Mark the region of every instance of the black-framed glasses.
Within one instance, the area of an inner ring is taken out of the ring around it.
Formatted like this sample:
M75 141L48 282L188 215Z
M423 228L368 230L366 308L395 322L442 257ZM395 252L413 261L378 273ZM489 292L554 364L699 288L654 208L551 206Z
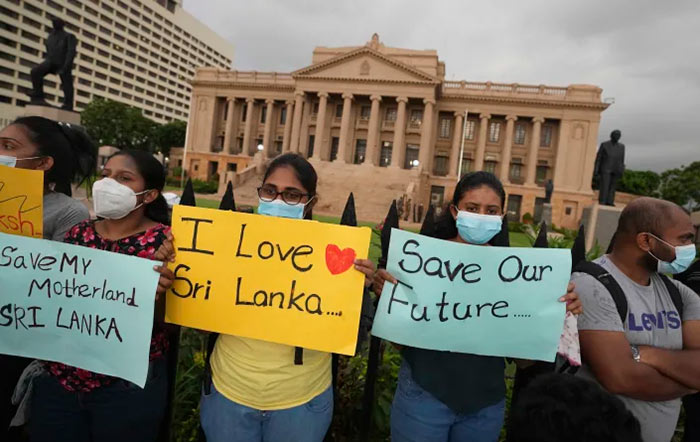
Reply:
M270 202L275 200L279 194L284 202L290 205L295 205L300 203L303 197L312 197L312 195L292 189L286 189L282 191L277 191L276 187L268 186L262 186L257 188L257 190L259 197L262 201Z

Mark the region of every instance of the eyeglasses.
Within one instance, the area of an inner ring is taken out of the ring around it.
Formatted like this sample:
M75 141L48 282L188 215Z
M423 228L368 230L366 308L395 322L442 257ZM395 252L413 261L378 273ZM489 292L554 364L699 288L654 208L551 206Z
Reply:
M275 187L269 186L262 186L257 189L259 197L262 201L270 202L275 200L279 194L284 202L290 205L295 205L300 203L303 197L311 197L311 194L301 192L297 190L287 189L279 192Z

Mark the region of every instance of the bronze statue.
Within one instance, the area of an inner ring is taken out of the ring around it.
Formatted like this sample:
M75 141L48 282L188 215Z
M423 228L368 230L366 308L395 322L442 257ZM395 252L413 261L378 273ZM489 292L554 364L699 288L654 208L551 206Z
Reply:
M550 204L552 195L554 189L553 182L550 178L546 183L545 186L545 199L544 203Z
M74 93L72 72L73 64L76 53L77 40L74 35L64 30L65 22L61 19L55 17L52 21L53 28L50 32L46 42L46 59L40 64L34 67L31 71L31 75L33 86L33 91L31 95L31 104L47 105L44 99L43 84L44 77L50 73L59 75L61 81L61 85L64 95L62 109L73 110L73 99Z
M597 176L599 181L599 203L603 205L614 206L616 185L618 180L621 178L625 168L624 162L625 154L625 145L619 142L622 133L618 130L614 130L610 135L610 140L601 144L596 157L594 172L594 176Z

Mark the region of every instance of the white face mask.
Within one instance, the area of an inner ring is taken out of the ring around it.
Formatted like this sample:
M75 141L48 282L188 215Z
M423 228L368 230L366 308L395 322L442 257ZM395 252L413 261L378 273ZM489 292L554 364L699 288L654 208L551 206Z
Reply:
M1 165L9 167L15 167L17 162L20 161L27 160L43 158L41 156L22 158L18 158L13 156L1 155L0 156L0 165Z
M136 193L130 188L122 184L111 178L104 178L95 182L92 189L94 208L96 216L108 219L120 219L125 217L133 211L142 206L143 203L137 205L137 196L148 192L148 189L142 192Z

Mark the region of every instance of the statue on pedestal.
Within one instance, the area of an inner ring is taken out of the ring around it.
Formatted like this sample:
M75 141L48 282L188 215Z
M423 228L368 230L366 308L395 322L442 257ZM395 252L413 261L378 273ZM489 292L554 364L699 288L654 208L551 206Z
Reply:
M602 205L614 206L616 185L618 180L621 178L625 168L624 162L625 156L625 145L619 142L622 133L618 130L614 130L610 136L610 140L601 144L596 157L594 172L594 176L597 176L599 181L599 203Z
M61 19L55 17L52 21L53 28L50 32L46 42L46 59L40 64L34 67L31 71L31 75L33 86L33 90L30 96L31 100L31 104L42 105L49 105L44 101L43 82L44 77L49 74L57 74L61 80L61 85L64 95L62 109L69 110L73 110L73 99L74 93L72 71L74 58L76 54L77 40L75 36L64 30L65 22Z

